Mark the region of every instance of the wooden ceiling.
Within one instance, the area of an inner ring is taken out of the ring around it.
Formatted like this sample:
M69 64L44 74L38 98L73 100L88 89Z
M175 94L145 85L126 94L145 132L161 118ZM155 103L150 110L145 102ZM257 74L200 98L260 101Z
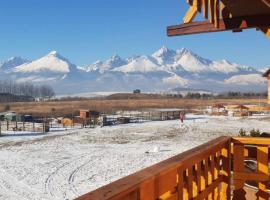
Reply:
M194 34L213 32L226 31L240 32L244 29L256 28L264 33L270 38L270 0L186 0L190 7L188 11L183 20L184 24L168 27L167 30L168 36L176 36ZM197 13L202 13L206 21L198 22L192 22Z

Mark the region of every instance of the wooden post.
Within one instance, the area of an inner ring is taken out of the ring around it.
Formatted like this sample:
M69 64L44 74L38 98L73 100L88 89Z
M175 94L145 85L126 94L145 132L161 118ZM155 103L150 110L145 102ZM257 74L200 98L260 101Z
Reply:
M223 177L223 179L221 193L224 198L228 200L231 199L231 163L231 140L226 146L226 148L223 148L221 153L222 155L222 166L221 170Z
M45 124L44 117L42 121L43 129L43 133L45 133Z
M18 129L17 117L16 115L15 126L16 132Z
M234 176L238 173L240 173L244 171L244 144L234 143L234 149L233 151L234 155L233 164L234 172ZM246 193L244 189L243 190L244 184L244 180L234 178L234 186L235 186L233 194L233 200L243 200L247 199L245 197Z
M258 173L263 174L267 177L269 177L268 162L268 150L269 152L268 146L261 146L257 147L257 155L258 169ZM259 182L259 190L256 194L258 200L262 200L269 199L270 197L269 192L268 194L267 189L268 181L263 181L265 182Z

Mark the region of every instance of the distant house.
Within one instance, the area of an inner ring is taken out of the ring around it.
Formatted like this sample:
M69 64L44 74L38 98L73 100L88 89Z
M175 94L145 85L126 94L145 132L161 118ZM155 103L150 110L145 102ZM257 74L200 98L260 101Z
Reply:
M139 89L137 89L133 91L133 94L140 94L141 92L141 90Z
M242 117L251 115L250 114L249 109L250 108L244 105L236 105L238 106L234 107L233 112L233 116L238 117Z
M212 109L212 115L227 115L228 113L225 106L221 104L217 104L213 106Z
M81 123L85 124L83 125L88 125L88 124L92 125L96 125L98 122L98 118L99 120L100 113L96 111L86 110L80 110L80 114L79 119L77 116L75 120L75 121Z

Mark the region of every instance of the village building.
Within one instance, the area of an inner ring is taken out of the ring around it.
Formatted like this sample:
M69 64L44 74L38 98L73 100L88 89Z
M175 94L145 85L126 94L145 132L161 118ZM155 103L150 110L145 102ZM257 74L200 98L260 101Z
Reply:
M214 115L227 115L228 113L225 106L221 104L217 104L213 106L212 106L211 110L211 114Z
M97 125L99 121L100 113L98 111L88 110L84 109L86 110L80 110L80 115L75 117L74 122L80 123L84 125L82 126L89 126L87 125L93 126Z

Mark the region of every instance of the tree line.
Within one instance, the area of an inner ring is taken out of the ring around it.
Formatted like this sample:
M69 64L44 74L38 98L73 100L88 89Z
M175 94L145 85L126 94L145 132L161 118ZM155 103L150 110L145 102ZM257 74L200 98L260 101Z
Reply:
M48 85L35 85L29 82L17 82L10 80L0 80L0 93L4 94L8 94L22 96L28 96L36 98L50 98L56 95L52 87Z
M204 93L190 92L185 95L179 94L169 94L166 96L176 98L196 99L232 99L249 98L266 98L267 96L267 92L231 92L227 92L219 94L210 94Z

